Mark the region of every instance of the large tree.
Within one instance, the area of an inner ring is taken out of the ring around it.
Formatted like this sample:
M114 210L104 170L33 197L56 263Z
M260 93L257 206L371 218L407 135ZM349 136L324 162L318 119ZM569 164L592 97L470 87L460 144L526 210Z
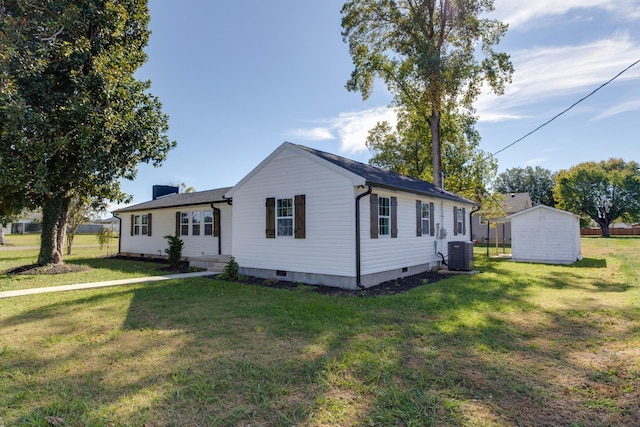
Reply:
M558 172L554 189L554 196L558 207L592 219L601 227L603 237L609 237L609 225L617 219L632 222L640 220L640 165L634 161L626 162L620 159L611 159L607 161L581 163L569 169Z
M441 120L444 114L463 116L473 113L473 104L485 82L496 94L501 94L513 71L509 56L493 49L507 31L507 26L499 21L481 17L493 10L493 0L349 0L342 7L342 39L349 44L349 50L355 67L347 84L347 90L359 91L364 99L370 97L376 77L383 80L394 97L393 102L396 108L407 111L428 127L430 138L418 142L431 146L433 183L442 188L441 174L442 167Z
M471 116L451 115L447 114L442 117L441 135L443 155L442 166L444 173L443 187L449 190L475 200L482 200L486 192L486 187L497 171L496 160L479 148L480 136L475 128L475 119ZM430 180L433 173L432 164L432 153L428 146L420 141L431 141L431 135L421 116L408 114L404 111L399 114L397 126L394 130L388 122L379 123L368 133L367 146L373 154L370 163L389 170L426 180Z
M122 203L128 197L121 191L119 178L133 179L141 162L159 165L174 145L166 136L168 118L162 113L160 101L149 93L150 82L137 80L133 74L146 60L144 49L148 41L149 13L146 0L34 0L30 1L4 0L0 6L0 159L3 172L0 177L0 194L0 207L42 207L43 215L41 247L38 259L39 264L61 263L69 205L74 194Z
M555 204L553 197L553 189L555 184L553 171L538 166L534 167L528 166L524 168L519 167L508 169L497 176L493 185L494 190L504 194L529 192L533 205L538 205L542 204L553 207Z

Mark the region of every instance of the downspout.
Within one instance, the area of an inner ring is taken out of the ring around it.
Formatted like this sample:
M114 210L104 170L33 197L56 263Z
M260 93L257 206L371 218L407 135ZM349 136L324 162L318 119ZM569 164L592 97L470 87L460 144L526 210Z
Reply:
M122 218L118 216L114 213L112 213L113 216L119 220L119 225L118 232L119 230L118 241L118 254L122 253L121 252L122 232Z
M364 193L358 195L355 200L355 222L356 220L355 228L356 264L356 285L361 289L366 289L361 283L361 242L360 219L360 199L372 193L372 186L368 184L368 190Z
M232 199L228 199L224 198L226 199L222 201L215 201L210 204L211 208L212 206L213 211L218 213L218 217L220 221L220 226L218 230L218 255L222 255L222 226L221 211L220 209L215 207L214 204L217 203L226 203L231 206L232 206ZM215 223L214 221L214 225L215 227Z
M476 208L471 210L469 216L469 221L470 235L472 242L473 240L473 223L472 218L474 213L478 212L481 208L482 207L478 206Z

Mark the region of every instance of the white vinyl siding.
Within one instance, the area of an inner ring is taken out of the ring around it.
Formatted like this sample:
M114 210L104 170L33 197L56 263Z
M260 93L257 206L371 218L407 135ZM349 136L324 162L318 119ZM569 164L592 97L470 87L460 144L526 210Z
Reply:
M121 252L139 255L142 254L150 256L166 256L164 250L168 245L165 235L174 235L176 227L176 212L186 213L188 220L193 211L204 212L211 211L210 204L196 206L164 208L153 210L153 232L151 236L147 236L143 239L138 236L130 236L129 232L121 234ZM204 257L218 254L218 238L211 235L204 235L194 236L190 234L178 236L183 240L184 244L182 253L184 257ZM221 212L222 253L230 255L232 248L231 244L232 232L231 206L224 204L217 205ZM131 219L130 213L121 213L122 229L127 231L130 227ZM141 212L133 212L133 216L142 216ZM181 221L184 216L180 215ZM191 225L187 223L187 228Z
M241 267L250 268L348 276L355 277L355 197L353 184L349 179L334 171L302 156L285 149L233 191L233 255ZM265 238L265 202L266 198L289 199L297 195L306 195L305 238Z
M416 237L416 196L408 193L376 190L378 197L397 197L397 210L398 234L396 239L371 239L368 233L362 233L362 274L364 275L419 265L428 264L435 266L442 259L436 252L441 252L446 258L448 254L448 242L465 239L462 235L454 235L453 228L454 221L453 212L454 202L422 198L422 204L426 206L428 211L430 202L434 203L434 236L429 236L429 229L430 225L427 221L420 237ZM369 219L370 203L361 203L361 228L366 229ZM442 234L446 235L444 239L437 238Z
M512 256L514 261L568 264L575 262L581 255L579 218L574 214L545 206L540 205L511 216L512 242Z

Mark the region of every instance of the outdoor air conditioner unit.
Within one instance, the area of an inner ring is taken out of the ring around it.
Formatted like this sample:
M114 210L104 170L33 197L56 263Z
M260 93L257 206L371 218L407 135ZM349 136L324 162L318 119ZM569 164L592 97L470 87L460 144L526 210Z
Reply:
M452 241L448 243L448 266L449 270L470 271L473 269L473 242L457 241Z

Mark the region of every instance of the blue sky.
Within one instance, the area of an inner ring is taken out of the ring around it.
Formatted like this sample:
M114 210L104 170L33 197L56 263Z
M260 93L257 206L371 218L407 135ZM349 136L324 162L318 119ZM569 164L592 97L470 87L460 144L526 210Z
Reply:
M251 0L236 2L185 0L179 3L149 0L152 33L147 51L149 59L136 76L152 80L151 92L159 97L169 118L169 137L178 143L160 169L141 164L136 181L122 181L124 191L134 196L133 204L150 200L152 184L184 184L203 190L234 185L285 140L366 162L371 156L365 146L366 132L381 120L393 120L393 112L387 108L392 97L381 83L365 103L359 93L348 92L344 86L352 70L351 58L340 34L341 0ZM510 54L516 70L504 96L483 94L476 104L483 149L491 154L510 144L572 104L640 58L640 0L540 0L525 2L518 0L495 0L495 11L491 16L509 24L509 31L498 48ZM640 119L640 63L593 96L536 133L497 155L500 171L515 167L540 166L555 171L586 161L616 157L640 162L640 147L637 128Z

